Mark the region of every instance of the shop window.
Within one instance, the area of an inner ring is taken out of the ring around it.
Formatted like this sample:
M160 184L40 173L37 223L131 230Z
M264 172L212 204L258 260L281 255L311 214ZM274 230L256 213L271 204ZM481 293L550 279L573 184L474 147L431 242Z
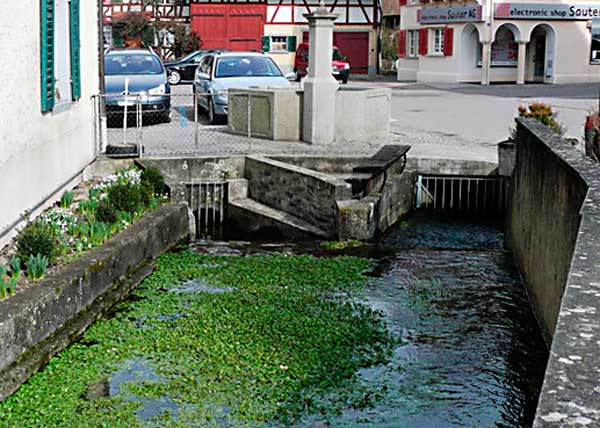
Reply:
M409 30L407 36L407 48L408 56L411 57L417 57L418 51L418 43L419 31L417 30Z
M444 28L436 28L432 30L432 53L438 55L444 55Z
M497 30L495 40L491 46L491 67L518 67L518 45L515 40L513 32L507 27L503 26ZM482 66L482 47L479 42L477 53L477 66Z

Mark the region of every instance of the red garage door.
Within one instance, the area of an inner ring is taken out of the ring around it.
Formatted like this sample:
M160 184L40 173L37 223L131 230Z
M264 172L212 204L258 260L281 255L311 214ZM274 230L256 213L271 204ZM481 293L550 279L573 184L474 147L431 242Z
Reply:
M339 31L334 33L334 45L339 48L343 56L347 57L351 67L351 74L368 74L369 56L369 32L343 32ZM303 37L303 41L308 42L309 36L309 32L304 32Z
M261 51L261 40L266 14L266 4L239 5L219 4L191 4L191 23L192 29L202 40L202 48L217 48L238 51Z

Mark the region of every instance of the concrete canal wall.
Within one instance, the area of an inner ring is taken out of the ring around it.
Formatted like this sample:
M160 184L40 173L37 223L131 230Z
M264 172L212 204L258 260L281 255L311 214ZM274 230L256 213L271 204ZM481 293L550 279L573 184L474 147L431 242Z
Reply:
M524 277L532 304L546 338L551 344L551 351L533 428L566 427L600 427L600 421L600 354L598 350L600 336L600 167L535 120L519 120L517 125L516 164L512 179L506 227L506 240Z
M2 351L0 355L0 400L11 394L54 355L74 340L89 326L129 293L152 269L152 261L162 254L188 238L188 212L186 204L170 204L149 213L124 231L113 237L102 246L90 251L33 286L0 303L0 336L2 340Z

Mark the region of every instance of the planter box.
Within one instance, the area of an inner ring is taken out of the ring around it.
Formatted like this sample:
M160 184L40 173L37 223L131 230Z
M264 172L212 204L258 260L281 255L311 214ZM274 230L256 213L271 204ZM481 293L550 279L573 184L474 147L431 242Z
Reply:
M2 341L2 351L0 355L0 401L14 391L53 356L77 337L92 323L128 294L151 270L151 261L189 237L187 204L170 204L148 213L127 229L108 240L104 245L90 251L39 282L34 286L0 302L0 337Z

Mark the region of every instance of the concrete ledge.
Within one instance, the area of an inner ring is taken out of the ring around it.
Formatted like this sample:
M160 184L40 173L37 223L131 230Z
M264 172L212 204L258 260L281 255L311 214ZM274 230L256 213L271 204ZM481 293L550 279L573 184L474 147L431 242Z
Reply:
M507 241L525 278L533 305L547 335L552 341L550 355L534 423L534 428L582 427L600 427L600 355L598 351L600 342L600 203L600 170L596 164L536 121L518 119L518 126L516 167L514 172L507 225Z
M13 392L55 354L65 347L94 321L123 297L146 275L151 271L148 266L154 259L188 238L188 213L186 204L169 204L147 214L128 229L113 237L102 246L87 253L34 286L0 303L0 336L2 340L2 351L0 355L0 400L5 398Z

